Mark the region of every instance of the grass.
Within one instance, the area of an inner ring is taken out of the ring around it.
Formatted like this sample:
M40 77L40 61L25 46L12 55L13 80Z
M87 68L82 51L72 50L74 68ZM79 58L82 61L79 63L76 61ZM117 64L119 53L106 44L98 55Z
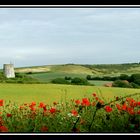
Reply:
M97 86L84 86L64 85L46 84L0 84L0 98L6 100L6 101L10 100L17 103L29 102L33 101L40 102L44 102L50 104L54 101L59 102L64 102L67 100L71 100L72 98L76 99L80 99L84 97L88 97L92 94L90 93L96 92L99 96L104 98L105 100L114 98L114 96L123 96L135 93L140 93L140 89L119 88L112 88Z

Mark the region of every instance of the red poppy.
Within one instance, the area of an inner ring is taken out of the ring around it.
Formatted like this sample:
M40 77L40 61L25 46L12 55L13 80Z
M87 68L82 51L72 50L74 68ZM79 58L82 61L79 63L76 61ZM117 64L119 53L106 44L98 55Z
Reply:
M31 111L35 111L36 109L36 108L31 106L31 108L30 106Z
M5 126L0 126L0 132L8 132L8 128Z
M127 108L126 104L124 103L122 106L122 110L124 110L124 112Z
M140 106L140 102L137 102L137 105Z
M137 113L138 114L140 115L140 110L138 110Z
M75 100L75 102L78 106L80 104L80 100Z
M0 100L0 106L3 106L3 100Z
M111 112L112 110L113 109L109 106L106 106L105 108L106 112Z
M97 97L94 99L98 101L98 97Z
M7 112L7 117L11 117L13 115L8 113Z
M121 110L121 106L118 104L116 104L117 109L120 110Z
M32 102L31 105L34 106L36 105L36 102Z
M47 111L46 106L43 106L43 111L46 112Z
M78 112L76 110L72 110L71 113L73 116L77 116L78 114Z
M45 105L42 101L39 105L39 108L43 108Z
M128 111L129 114L134 115L135 113L133 108L129 108Z
M96 93L91 94L95 97L96 97Z
M44 132L48 131L48 127L44 126L42 127L41 127L40 131L43 132Z
M90 100L89 102L88 98L83 98L82 101L81 105L84 106L90 106Z
M49 109L50 113L52 113L52 114L56 112L56 108L53 108L53 106L50 110Z

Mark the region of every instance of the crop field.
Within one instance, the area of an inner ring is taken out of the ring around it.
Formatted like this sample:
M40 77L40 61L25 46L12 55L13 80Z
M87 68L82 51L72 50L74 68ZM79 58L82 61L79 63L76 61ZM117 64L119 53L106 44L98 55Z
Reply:
M119 88L113 88L97 86L80 86L68 85L42 84L0 84L0 98L6 101L7 103L10 99L10 101L18 103L33 102L31 101L40 102L44 102L48 104L50 104L54 101L59 102L66 102L74 98L75 99L81 99L84 97L89 97L94 92L96 92L98 96L99 96L105 100L110 100L116 96L123 96L135 93L140 93L140 89Z

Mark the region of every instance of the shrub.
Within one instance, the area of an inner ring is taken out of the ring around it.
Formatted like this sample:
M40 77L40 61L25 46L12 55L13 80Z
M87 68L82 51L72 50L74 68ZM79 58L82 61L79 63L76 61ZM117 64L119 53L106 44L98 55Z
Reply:
M65 80L71 80L71 77L69 77L65 76Z
M81 78L76 77L72 79L71 82L72 84L81 85L89 85L89 83L86 79L82 78Z
M53 79L51 82L55 84L68 84L71 83L66 80L62 78L55 78L57 79Z
M129 82L125 80L126 81L121 80L117 80L113 82L112 86L115 87L119 87L128 88L132 88L132 86Z

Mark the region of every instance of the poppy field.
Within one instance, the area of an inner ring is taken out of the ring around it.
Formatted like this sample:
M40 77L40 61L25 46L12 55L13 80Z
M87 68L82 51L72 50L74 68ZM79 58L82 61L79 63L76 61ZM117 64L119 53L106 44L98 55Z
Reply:
M55 102L55 100L51 106L43 102L38 103L34 102L21 104L20 106L15 104L14 102L9 102L7 105L3 99L0 100L0 132L68 132L72 133L79 132L140 132L140 97L138 93L123 97L116 96L113 100L106 102L102 99L95 93L92 93L90 98L72 99L68 102L62 103L64 102Z
M139 90L133 89L105 88L99 87L81 86L51 85L34 85L26 85L8 84L6 85L0 85L0 93L2 95L0 99L0 132L42 132L46 133L53 132L67 132L71 133L90 132L140 132L140 94ZM11 99L8 93L9 92L14 95L12 99ZM59 93L65 97L61 100L62 96L58 96ZM48 100L47 97L47 93L50 92L51 91L51 95L48 94ZM13 92L17 89L18 92ZM3 90L5 94L1 93ZM44 96L43 98L43 93L46 93ZM37 97L41 94L41 95L38 99ZM37 92L37 95L33 94ZM24 88L27 86L29 88ZM52 92L50 89L53 89ZM2 88L7 87L8 88ZM16 101L19 100L19 102Z

